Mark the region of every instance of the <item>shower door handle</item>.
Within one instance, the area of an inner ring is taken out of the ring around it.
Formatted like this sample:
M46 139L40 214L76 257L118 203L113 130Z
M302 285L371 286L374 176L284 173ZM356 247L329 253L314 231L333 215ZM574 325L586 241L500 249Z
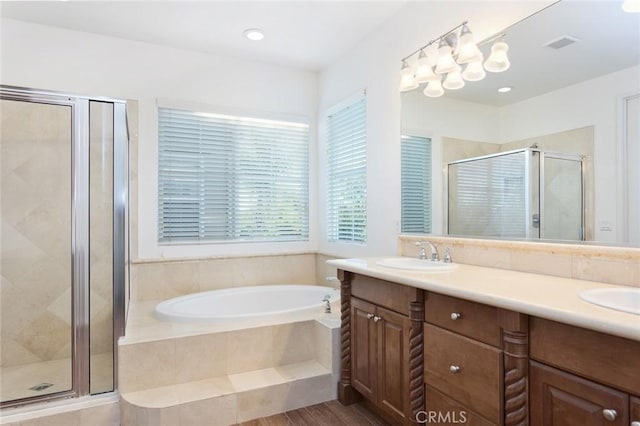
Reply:
M537 228L541 227L540 226L540 214L538 213L536 213L532 215L532 227Z

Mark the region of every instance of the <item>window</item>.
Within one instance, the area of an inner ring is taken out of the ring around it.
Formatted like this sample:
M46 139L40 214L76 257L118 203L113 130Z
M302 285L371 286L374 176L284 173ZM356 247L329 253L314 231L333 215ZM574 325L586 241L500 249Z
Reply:
M366 104L364 96L358 100L336 110L328 115L327 124L328 148L328 241L355 242L362 243L366 242L366 191L367 187L366 176Z
M165 108L158 108L159 132L159 224L159 242L235 241L293 241L308 240L309 232L308 207L308 124L246 118Z
M431 153L431 140L427 138L414 136L402 136L401 141L401 231L407 233L430 233L432 224L431 205L432 192L431 171L432 158Z

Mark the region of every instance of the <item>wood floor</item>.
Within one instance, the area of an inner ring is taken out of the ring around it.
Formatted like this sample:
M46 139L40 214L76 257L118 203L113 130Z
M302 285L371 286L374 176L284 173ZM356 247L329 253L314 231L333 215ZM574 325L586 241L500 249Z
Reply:
M353 404L349 406L344 406L337 401L330 401L325 403L315 405L284 413L239 424L238 426L334 426L389 426L389 424L359 404Z

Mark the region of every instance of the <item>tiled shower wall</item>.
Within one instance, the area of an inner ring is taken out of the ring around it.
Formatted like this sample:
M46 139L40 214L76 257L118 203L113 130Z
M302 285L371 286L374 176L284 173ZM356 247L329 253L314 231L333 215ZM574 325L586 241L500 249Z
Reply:
M56 359L69 358L71 354L71 192L71 110L67 107L2 100L1 169L1 217L2 231L1 280L1 308L2 352L1 363L3 367Z

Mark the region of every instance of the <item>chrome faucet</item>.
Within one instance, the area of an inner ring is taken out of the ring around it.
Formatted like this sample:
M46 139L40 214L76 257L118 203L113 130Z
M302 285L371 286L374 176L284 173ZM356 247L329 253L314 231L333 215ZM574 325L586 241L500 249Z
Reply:
M425 244L429 246L431 250L430 260L434 261L438 261L439 257L437 249L432 243L426 240L422 240L424 241L419 241L415 243L416 246L421 247L419 257L419 259L427 259L427 255L426 250L424 246Z
M331 313L330 295L326 295L323 299L323 301L325 304L324 314L325 313Z

